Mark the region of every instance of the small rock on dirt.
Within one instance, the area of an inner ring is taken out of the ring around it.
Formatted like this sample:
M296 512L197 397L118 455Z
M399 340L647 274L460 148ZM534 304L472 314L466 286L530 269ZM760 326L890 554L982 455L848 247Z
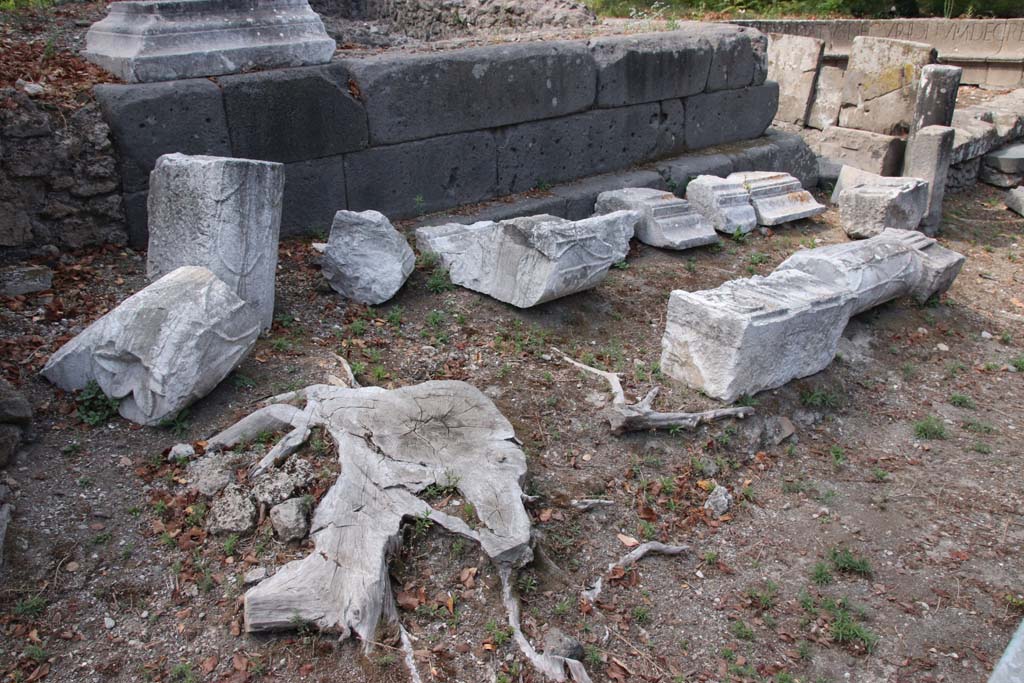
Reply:
M243 535L252 531L255 527L257 510L255 505L247 492L240 486L233 484L226 487L221 497L215 501L211 507L207 522L207 529L210 534L217 535L236 534Z
M281 470L275 470L268 472L259 479L253 487L252 494L258 503L273 506L283 502L294 495L296 491L304 487L310 483L314 476L313 468L308 461L297 458L291 458Z
M268 573L266 567L256 567L246 573L243 579L245 585L251 585L259 582L266 578Z
M733 501L731 496L727 489L720 485L716 484L710 495L704 505L704 509L709 511L713 517L718 518L725 514L731 506Z
M271 508L270 518L275 534L280 541L285 542L301 541L307 535L309 528L308 516L309 512L308 502L303 498L292 498Z
M175 462L181 459L189 459L195 456L195 450L192 445L185 443L179 443L171 448L167 456L168 462Z
M232 482L232 472L223 457L216 455L208 455L200 459L190 462L187 468L187 476L192 487L205 496L210 497L214 496Z

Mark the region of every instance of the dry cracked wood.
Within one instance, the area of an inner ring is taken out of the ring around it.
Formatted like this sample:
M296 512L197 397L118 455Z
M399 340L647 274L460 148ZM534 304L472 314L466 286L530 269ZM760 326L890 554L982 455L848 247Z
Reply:
M553 351L560 355L566 361L584 371L601 377L608 381L612 394L612 403L603 410L603 414L609 423L614 434L653 429L666 429L677 428L692 429L702 424L732 417L743 418L753 414L753 409L748 407L727 408L694 413L684 412L661 412L653 410L651 406L660 391L660 387L654 387L639 402L632 404L626 403L624 392L618 374L597 369L579 362L570 357L559 349L552 347Z
M388 575L388 558L401 541L402 521L426 516L448 530L478 542L499 569L504 580L515 569L531 561L531 523L523 505L522 480L526 472L525 455L516 443L512 426L487 397L469 384L455 381L435 381L393 390L317 385L269 399L266 405L209 440L209 447L232 447L268 430L291 429L253 471L255 476L282 462L308 438L313 427L324 425L337 445L342 466L339 478L319 503L310 529L316 548L308 557L285 565L274 576L249 590L245 597L246 629L251 632L287 628L306 622L346 636L357 634L369 648L379 621L397 622L397 612ZM580 683L589 681L579 662L537 654L518 629L518 603L507 584L503 597L519 646L540 670L555 681L565 680L564 667ZM468 502L472 503L480 523L476 530L458 518L435 510L417 495L430 485L456 486ZM409 637L400 626L403 650L415 681L419 677L409 656ZM275 401L305 401L303 409Z

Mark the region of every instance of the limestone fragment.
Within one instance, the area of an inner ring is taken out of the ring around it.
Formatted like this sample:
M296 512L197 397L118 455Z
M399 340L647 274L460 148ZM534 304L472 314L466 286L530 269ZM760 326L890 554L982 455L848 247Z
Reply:
M626 189L603 192L598 196L595 208L596 214L606 214L621 210L639 211L642 215L636 227L636 237L642 242L651 246L682 250L717 242L719 238L711 223L686 200L678 198L672 193L650 188L626 188Z
M869 183L861 184L843 189L839 196L840 223L847 235L855 239L873 237L887 228L916 231L927 210L928 192L928 183L917 178L896 178L881 178Z
M1005 188L1012 188L1024 182L1024 143L1017 143L1002 148L989 153L984 156L979 171L979 179L988 184Z
M731 495L726 488L716 483L713 490L704 504L704 509L708 511L712 517L716 519L727 513L732 504L733 500Z
M0 268L0 296L10 297L44 291L51 287L53 273L48 267L36 265L13 265Z
M936 48L924 43L865 36L854 37L844 78L842 106L839 117L839 126L890 135L898 135L909 130L913 122L919 80L924 66L935 62L937 57Z
M807 126L821 130L836 124L841 106L844 71L841 67L823 65L820 69L813 101L806 124Z
M951 124L956 104L956 100L963 69L957 66L934 64L929 64L922 67L916 97L915 108L910 133L915 134L923 128L932 125L947 126Z
M806 123L814 97L819 69L824 53L824 41L809 37L780 34L771 34L769 38L768 51L768 79L779 83L779 105L774 119L801 126Z
M687 186L686 199L708 219L717 231L728 235L749 233L757 226L757 216L750 202L749 195L740 182L708 175L701 175L691 181Z
M808 191L804 190L799 180L787 173L756 171L731 173L726 179L741 183L748 193L757 217L757 224L764 226L773 226L818 215L826 211L826 207L818 203Z
M920 178L928 182L928 195L926 212L919 227L925 233L931 235L936 233L941 225L942 215L942 205L945 193L951 160L955 130L944 126L927 126L917 131L908 141L904 161L903 176Z
M191 156L177 153L160 156L151 174L148 197L149 235L147 275L153 281L181 266L201 266L209 270L255 308L263 329L269 329L273 321L275 284L285 167L279 163L208 156Z
M255 528L257 512L256 507L249 495L242 487L236 484L231 484L225 488L222 494L211 506L206 522L207 531L214 535L247 534Z
M396 230L384 215L376 211L355 212L345 210L336 212L322 262L323 274L333 289L347 298L360 303L376 305L391 299L403 285L415 266L415 255L402 234Z
M498 222L484 221L469 225L453 224L420 227L415 233L420 251L436 253L443 267L447 268L452 282L521 308L525 308L595 287L605 278L610 267L624 259L641 214L635 211L617 211L574 222L544 214Z
M43 375L66 391L79 391L94 380L108 397L120 399L119 413L127 419L144 425L156 425L206 395L243 360L255 343L260 333L260 324L255 311L206 268L182 266L127 299L58 350L45 365Z
M947 290L959 272L965 258L938 245L934 240L916 231L886 230L872 239L797 252L768 276L729 281L715 289L695 292L675 291L670 296L661 365L664 373L714 397L728 402L823 370L831 361L850 316L898 296L909 295L922 302Z
M309 530L309 502L304 498L292 498L273 506L270 511L270 519L276 537L282 542L287 543L301 541L307 534Z
M823 131L813 147L815 152L822 156L841 164L850 165L864 170L882 175L894 175L899 173L905 144L899 137L838 126L830 126Z

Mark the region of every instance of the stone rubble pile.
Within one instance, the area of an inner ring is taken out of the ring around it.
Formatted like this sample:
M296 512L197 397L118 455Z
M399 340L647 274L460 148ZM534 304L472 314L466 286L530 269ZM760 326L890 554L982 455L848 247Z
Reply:
M672 291L669 302L661 365L664 373L715 398L731 402L742 396L777 387L791 380L819 372L832 362L840 336L851 316L898 296L910 295L921 303L949 288L964 262L964 257L946 249L919 232L887 229L871 239L797 252L768 276L728 281L716 289L694 292Z
M878 177L872 180L849 185L840 192L838 200L841 227L850 238L859 239L874 237L886 229L916 230L927 210L928 182L914 178L889 177Z

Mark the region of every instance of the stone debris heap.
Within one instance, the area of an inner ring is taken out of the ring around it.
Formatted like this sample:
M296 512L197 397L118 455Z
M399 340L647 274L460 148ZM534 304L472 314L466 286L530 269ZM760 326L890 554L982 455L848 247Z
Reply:
M120 401L118 412L127 419L143 425L157 425L207 394L239 364L254 346L262 328L255 308L245 302L227 285L206 268L187 266L173 271L127 299L63 346L50 358L43 370L43 376L66 391L79 391L94 380L106 396Z
M787 173L752 171L729 174L726 180L740 183L749 194L750 202L755 211L757 223L762 226L773 226L818 215L827 211L826 207L818 203L808 191L804 190L799 180Z
M148 199L149 237L147 275L152 282L181 266L200 266L208 269L255 309L263 330L271 328L274 313L275 285L284 180L284 164L244 159L168 154L159 158L151 175Z
M624 259L629 250L629 243L642 216L640 211L618 211L578 221L572 221L544 214L501 221L481 221L470 225L450 224L421 227L415 231L420 252L437 254L441 265L448 270L452 282L521 308L526 308L595 287L605 278L610 267Z
M651 188L626 188L621 190L603 192L598 196L595 207L595 214L605 214L623 210L639 211L642 216L636 227L636 238L647 245L677 250L682 250L719 242L719 237L708 219L686 200L676 197L673 193Z
M771 275L730 281L715 289L695 292L672 291L669 302L661 365L664 373L727 403L823 370L834 358L838 341L851 316L896 297L909 295L921 303L947 290L961 269L965 257L942 247L919 232L887 229L871 239L800 251L781 264Z
M336 212L321 264L324 276L333 289L350 300L369 305L380 304L392 298L403 285L415 267L415 255L405 238L384 215L376 211L355 212L344 210Z
M709 175L701 175L691 180L686 189L686 199L708 219L717 231L728 235L749 233L757 226L756 212L750 202L749 194L741 182Z

